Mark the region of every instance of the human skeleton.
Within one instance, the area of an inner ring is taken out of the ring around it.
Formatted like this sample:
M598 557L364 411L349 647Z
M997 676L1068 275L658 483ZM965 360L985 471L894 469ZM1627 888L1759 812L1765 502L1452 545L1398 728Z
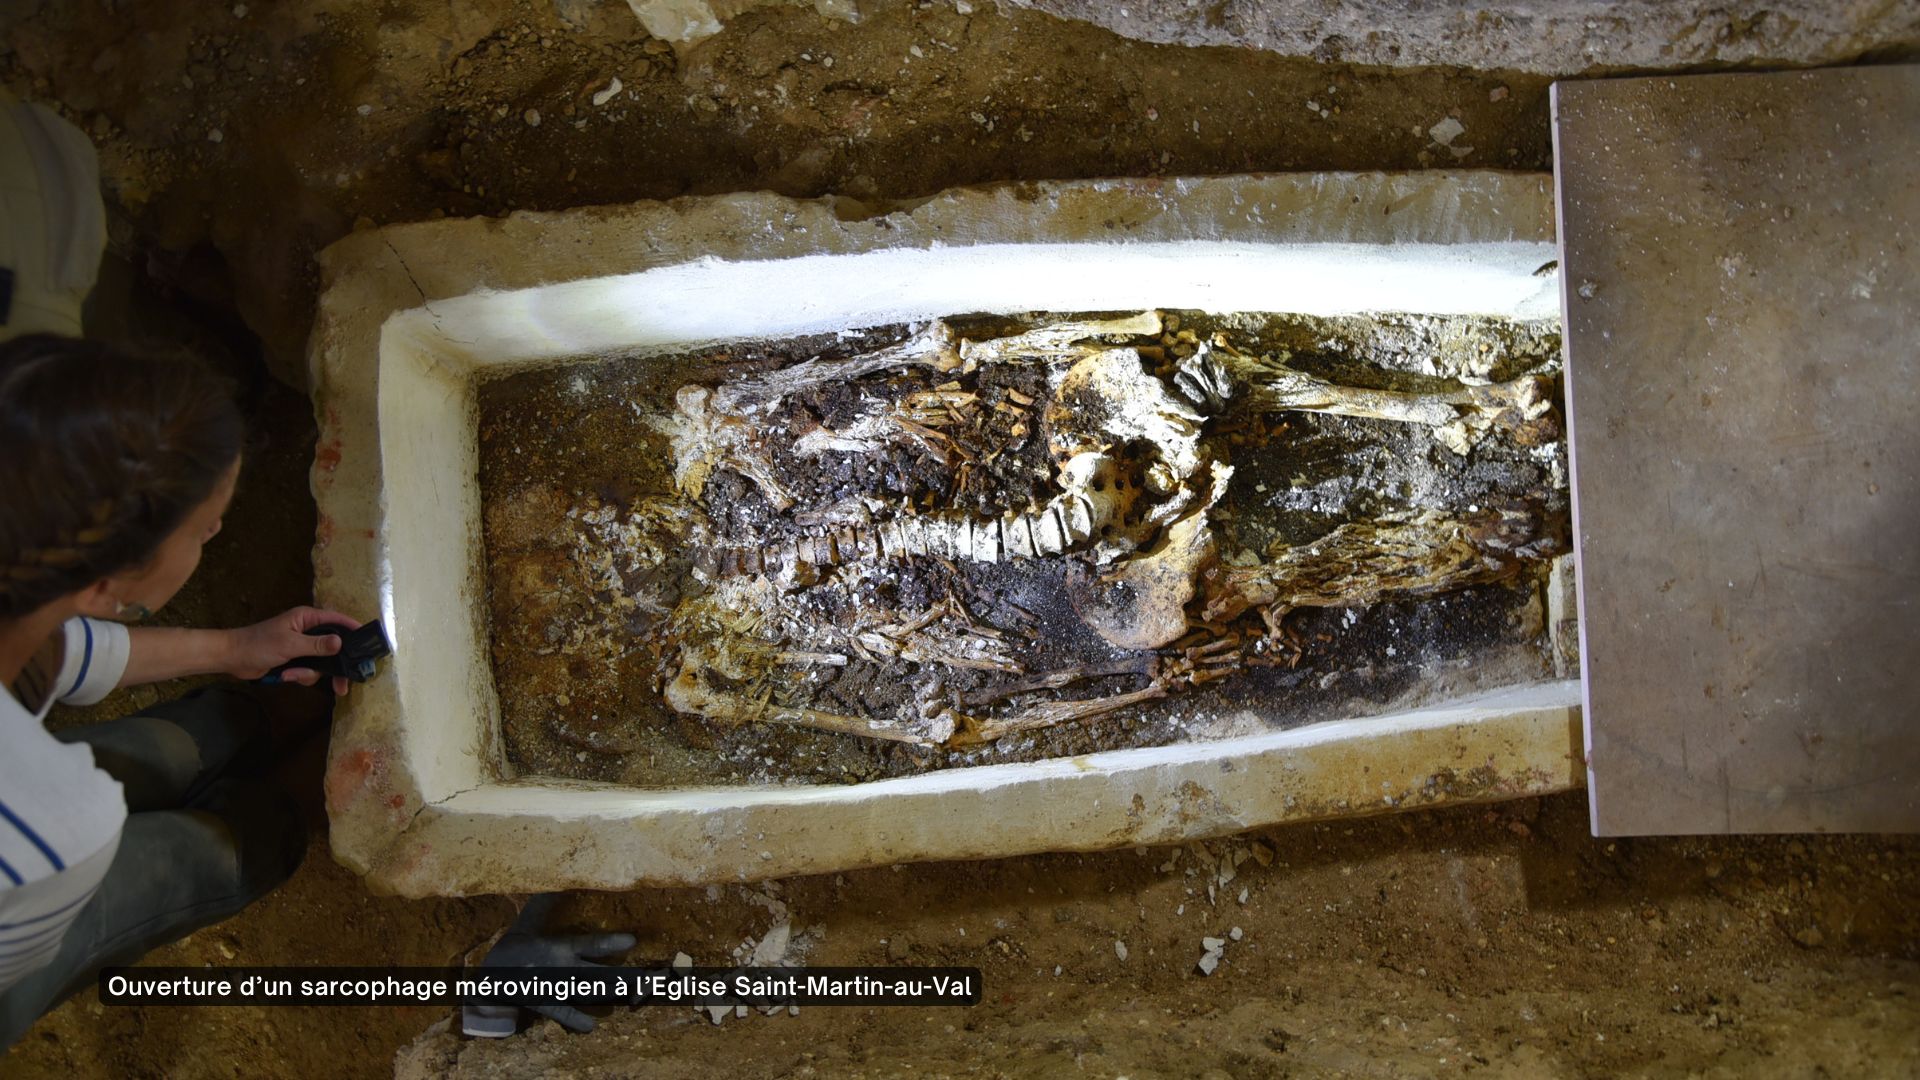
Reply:
M1208 435L1231 410L1251 417L1310 411L1423 425L1459 454L1493 430L1551 421L1551 383L1538 375L1430 394L1344 387L1214 339L1171 333L1159 312L1125 318L1055 323L1012 336L970 341L939 320L888 348L677 391L674 414L659 423L671 438L677 496L644 500L631 510L630 531L691 545L697 588L686 590L665 619L664 697L672 709L726 723L777 723L908 743L960 747L1112 712L1223 677L1245 665L1298 660L1283 617L1296 607L1357 605L1499 580L1551 549L1537 522L1524 510L1457 515L1438 511L1346 524L1308 546L1270 550L1265 558L1224 562L1210 520L1234 473L1223 440ZM957 592L912 611L858 600L906 560L941 560L948 565L1070 559L1073 610L1121 659L1043 671L1029 671L1018 632L977 619ZM1024 506L980 509L928 508L869 492L811 506L792 478L792 461L877 453L926 454L962 471L978 464L987 415L998 411L1003 433L1044 438L1055 494ZM820 673L855 662L900 663L918 676L910 703L891 716L819 709L806 692ZM791 434L776 454L776 418L792 399L828 384L882 380L922 372L914 393L867 395L855 420ZM746 479L776 516L769 526L741 533L700 510L710 481L725 471ZM1036 365L1045 372L1046 398L1009 391L987 406L973 377L994 365ZM1079 683L1120 677L1140 684L1120 692L1053 698ZM961 693L949 689L941 671L991 672L999 681ZM823 589L849 617L822 618L808 596Z

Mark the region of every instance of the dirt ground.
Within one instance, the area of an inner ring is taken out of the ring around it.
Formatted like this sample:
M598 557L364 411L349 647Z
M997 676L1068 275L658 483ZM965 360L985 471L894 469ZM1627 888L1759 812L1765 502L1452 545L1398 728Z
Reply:
M100 142L115 243L96 326L200 349L235 376L262 437L225 530L171 619L235 626L305 599L313 512L304 477L314 431L299 385L317 247L363 224L752 189L845 196L844 210L990 180L1312 169L1549 168L1546 77L1493 71L1373 68L1230 49L1143 45L1088 25L976 3L869 2L855 25L796 8L755 11L684 53L647 38L618 0L290 0L252 5L22 0L0 12L0 79L17 94L58 106ZM409 1075L802 1076L1110 1076L1423 1075L1475 1070L1521 1075L1912 1075L1920 1071L1920 846L1866 838L1594 841L1578 796L1268 832L1222 887L1216 857L1162 850L873 870L783 884L811 963L933 962L982 966L989 1000L970 1011L811 1010L713 1025L686 1009L620 1014L587 1039L544 1028L505 1045L419 1034L446 1016L441 1008L282 1010L104 1009L85 995L51 1015L0 1063L4 1076L381 1076L400 1062ZM495 933L512 909L503 897L409 901L373 897L327 857L318 794L321 750L315 698L284 690L281 723L307 732L283 770L312 812L313 850L293 882L240 917L154 954L155 963L447 963ZM558 913L568 927L634 928L642 961L684 951L714 964L767 926L765 905L731 889L575 896ZM1200 938L1237 927L1216 973L1199 975ZM1450 115L1466 129L1442 143L1431 129Z
M1373 820L1291 828L1204 846L876 870L787 882L780 891L813 964L944 964L982 967L986 1000L974 1009L825 1009L712 1022L690 1009L659 1007L615 1015L590 1039L551 1028L511 1047L435 1033L401 1054L401 1075L677 1077L1250 1077L1315 1076L1912 1075L1920 1065L1913 846L1865 839L1597 842L1588 837L1583 799L1562 797ZM728 948L767 930L767 910L739 887L581 898L563 913L582 926L638 928L641 955L659 961L684 948L699 962L726 965ZM1221 966L1209 977L1197 970L1206 935L1227 939ZM1220 856L1248 851L1232 880L1219 885Z

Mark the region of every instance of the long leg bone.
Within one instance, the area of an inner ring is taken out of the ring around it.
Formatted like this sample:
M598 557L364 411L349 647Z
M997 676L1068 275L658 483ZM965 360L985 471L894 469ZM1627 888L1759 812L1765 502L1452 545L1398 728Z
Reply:
M949 745L966 746L990 742L1010 734L1090 719L1144 702L1165 697L1169 691L1167 686L1158 680L1139 690L1092 699L1047 702L1030 706L1011 716L1000 718L963 717L949 739Z
M815 359L763 375L732 381L716 392L715 407L727 413L758 412L794 394L824 383L851 381L886 369L918 366L947 371L960 367L1020 360L1052 362L1078 359L1109 347L1098 343L1081 344L1103 336L1138 336L1159 334L1162 323L1157 311L1119 319L1058 322L1013 336L978 341L958 339L950 324L937 319L898 344L842 360Z
M1058 322L1008 337L962 342L959 348L961 357L971 364L1037 360L1052 363L1082 359L1111 347L1091 339L1118 336L1153 336L1162 333L1163 322L1159 312L1151 311L1116 319Z
M1551 389L1548 380L1539 376L1525 376L1504 382L1433 393L1414 393L1343 386L1290 367L1280 359L1249 356L1221 343L1196 355L1223 358L1226 366L1248 385L1248 399L1255 409L1266 412L1301 411L1420 424L1433 428L1439 440L1457 453L1465 454L1475 439L1503 416L1517 422L1536 419L1551 410Z
M766 438L763 414L789 395L823 383L852 379L893 367L913 366L950 367L960 363L951 326L936 320L903 342L846 360L812 360L764 375L732 381L714 390L695 384L681 387L676 394L676 413L654 424L672 439L676 487L691 498L699 498L712 471L726 466L751 479L776 509L787 510L795 501L777 476Z
M703 678L703 671L690 660L668 684L664 696L671 709L684 714L696 714L715 721L738 724L752 722L774 723L919 745L940 745L952 737L952 720L939 717L928 718L924 723L909 726L808 708L772 704L767 697L755 698L711 688Z
M1079 666L977 690L960 696L960 704L967 708L982 708L1007 698L1050 689L1060 689L1088 679L1121 675L1150 675L1153 669L1154 657L1136 657L1105 664Z
M758 413L794 394L830 382L848 382L889 368L925 367L948 371L961 364L957 340L951 325L936 319L899 343L845 359L831 360L817 358L761 375L728 382L715 392L715 408L733 414Z

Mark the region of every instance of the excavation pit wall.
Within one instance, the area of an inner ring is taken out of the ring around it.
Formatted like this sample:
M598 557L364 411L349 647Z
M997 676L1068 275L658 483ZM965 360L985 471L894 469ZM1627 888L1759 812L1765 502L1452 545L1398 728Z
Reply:
M353 234L322 253L323 293L309 355L321 432L311 479L321 515L314 559L320 603L385 620L397 651L379 678L355 689L336 711L325 787L334 854L378 891L422 896L741 881L901 862L1179 842L1278 823L1561 791L1581 783L1577 683L1544 681L1399 715L1332 721L1266 734L832 786L709 786L654 790L510 774L488 649L475 412L477 378L525 367L926 319L950 314L1174 308L1335 316L1384 312L1550 319L1558 314L1549 177L1464 171L1023 184L959 190L899 208L753 194L390 227ZM1570 612L1551 611L1549 626L1569 626Z

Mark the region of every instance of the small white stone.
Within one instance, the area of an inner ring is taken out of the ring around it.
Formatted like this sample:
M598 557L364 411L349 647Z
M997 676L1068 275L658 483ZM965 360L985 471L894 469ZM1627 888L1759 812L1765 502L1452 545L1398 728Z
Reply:
M693 959L689 955L682 951L675 954L671 966L676 970L683 971L690 970L694 965Z
M956 12L961 15L969 15L973 13L974 9L972 5L965 0L955 0L954 5Z
M1211 975L1219 964L1219 954L1209 952L1199 959L1198 965L1203 975Z
M720 1026L730 1010L727 1005L709 1005L704 1007L708 1013L712 1024L716 1026Z
M1449 116L1429 128L1427 133L1436 142L1444 146L1449 146L1454 139L1465 133L1466 128L1458 119Z
M735 1014L736 1018L745 1018L748 1014L748 1009L745 1004L735 1006Z
M797 1016L800 1012L800 1007L796 1004L790 1004L787 1008L788 1014L792 1016Z
M1128 958L1129 953L1127 947L1123 941L1116 939L1114 943L1115 952L1119 960L1125 962Z
M616 76L610 79L609 86L591 95L592 104L597 107L603 107L623 90L623 82Z
M771 927L752 951L751 965L763 967L779 965L784 958L791 942L791 924L786 922L780 922Z
M248 7L244 4L237 4L231 9L235 18L245 18L248 13Z
M361 116L368 116L374 111L374 107L370 104L362 104L357 107L357 113Z
M529 108L523 114L523 119L526 124L531 127L538 127L541 122L541 115L537 109Z
M1239 893L1237 898L1237 902L1242 905L1247 903L1249 895L1249 890L1244 887Z
M1241 941L1244 935L1242 928L1238 926L1233 926L1229 932L1229 938L1234 941Z
M219 143L223 142L224 138L223 132L217 128L213 128L208 132L207 137L208 141L215 143Z
M1207 951L1217 953L1223 950L1226 943L1225 939L1214 937L1203 937L1202 945Z

